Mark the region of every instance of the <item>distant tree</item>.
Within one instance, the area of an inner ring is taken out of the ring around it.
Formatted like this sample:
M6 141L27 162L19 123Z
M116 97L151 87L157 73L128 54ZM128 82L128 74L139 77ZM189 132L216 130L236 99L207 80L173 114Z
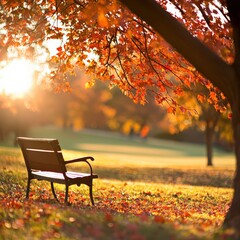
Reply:
M11 125L9 120L13 115L12 111L10 107L6 105L6 100L4 96L1 96L0 99L0 141L4 141L8 135L11 131Z
M199 120L202 120L205 124L205 140L206 144L207 162L207 166L213 166L213 159L212 161L213 155L213 150L214 136L216 132L216 128L220 117L221 117L221 113L216 111L214 107L208 104L204 104L206 105L201 105L202 113Z
M92 82L90 86L86 76L83 71L80 76L82 79L78 78L72 83L73 90L72 92L73 96L71 104L71 108L72 110L71 115L76 118L80 118L82 122L82 126L86 128L91 128L98 129L96 128L105 129L109 129L109 122L113 117L115 113L115 109L106 103L112 98L112 93L107 89L107 85L103 83L99 82Z
M111 106L115 110L115 114L113 119L116 121L119 126L122 126L129 121L130 122L138 124L138 130L139 132L141 126L145 124L147 124L153 129L155 129L152 134L153 135L157 133L157 132L161 130L159 124L164 117L165 113L161 107L154 102L155 101L151 98L148 99L148 104L144 105L136 104L132 104L132 103L131 99L127 98L118 90L120 89L114 89L111 91L113 96L107 103L107 105Z
M4 100L3 105L0 104L0 141L4 141L10 135L8 134L13 134L13 145L16 145L16 137L21 136L26 136L28 132L29 129L36 124L36 113L27 107L26 104L25 100L21 99L11 99L7 98L8 100ZM8 105L6 107L6 101Z
M169 124L170 132L175 134L184 131L189 128L197 127L198 131L204 132L206 149L207 162L207 166L213 166L213 149L214 141L217 136L224 135L224 131L230 131L220 127L219 128L221 119L228 118L223 114L216 110L212 104L207 101L200 102L191 92L186 92L181 98L180 102L187 102L186 106L190 108L194 108L196 110L196 114L187 116L181 113L178 113L174 115L167 116ZM225 120L225 124L231 125L229 118L227 123Z
M161 119L163 114L163 112L159 106L152 101L147 105L143 106L134 104L130 99L125 96L116 88L109 91L106 83L96 81L95 83L91 83L94 87L89 84L89 80L83 71L77 71L76 76L71 76L70 84L72 89L71 92L66 94L62 93L55 93L50 92L48 97L44 97L46 104L51 106L50 108L53 113L55 113L55 118L61 119L62 126L80 128L95 128L117 130L121 130L121 127L129 120L134 121L140 125L147 123L156 127Z

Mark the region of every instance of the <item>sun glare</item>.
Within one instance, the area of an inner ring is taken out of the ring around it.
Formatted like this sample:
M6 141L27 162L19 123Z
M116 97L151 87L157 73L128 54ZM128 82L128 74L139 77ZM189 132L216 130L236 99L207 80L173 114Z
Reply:
M33 84L34 66L31 62L25 59L15 59L8 64L0 70L0 93L13 96L14 97L19 98L24 97L24 96L31 88Z

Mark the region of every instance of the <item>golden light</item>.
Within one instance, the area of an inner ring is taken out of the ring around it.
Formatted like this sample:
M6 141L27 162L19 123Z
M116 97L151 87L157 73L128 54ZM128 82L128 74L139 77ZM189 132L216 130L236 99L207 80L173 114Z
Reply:
M29 60L21 58L23 59L15 59L13 60L0 70L0 93L1 93L12 96L18 98L24 97L24 96L31 88L33 84L33 78L35 69L34 64L32 64Z

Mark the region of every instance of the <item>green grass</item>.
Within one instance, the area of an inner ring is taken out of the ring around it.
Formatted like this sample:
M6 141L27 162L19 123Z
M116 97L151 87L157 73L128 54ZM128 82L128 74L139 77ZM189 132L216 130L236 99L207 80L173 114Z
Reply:
M58 138L64 150L65 159L86 155L94 155L93 169L100 177L94 181L94 197L96 205L92 207L89 203L88 189L84 186L70 188L70 198L72 205L67 207L63 204L57 204L52 197L49 184L43 181L34 181L31 187L30 200L25 201L25 194L27 175L21 154L18 148L11 147L6 142L0 149L0 239L70 239L140 239L172 239L235 239L232 231L223 232L220 228L231 199L232 193L231 184L233 175L234 163L233 155L218 150L214 152L214 167L210 168L205 167L206 163L204 146L150 139L146 142L136 139L130 139L125 136L105 132L85 130L80 132L73 132L49 127L35 129L30 132L28 136ZM63 198L63 190L61 186L57 186L58 194ZM86 170L80 164L76 164L75 170Z

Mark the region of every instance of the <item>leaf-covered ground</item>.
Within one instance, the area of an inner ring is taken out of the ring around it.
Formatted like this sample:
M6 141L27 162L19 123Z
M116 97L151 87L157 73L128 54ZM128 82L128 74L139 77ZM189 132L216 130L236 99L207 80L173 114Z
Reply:
M139 240L172 240L176 239L187 240L203 239L210 240L226 240L237 239L232 230L222 231L221 226L232 196L233 161L232 156L218 150L214 154L214 161L215 167L209 168L205 167L205 150L203 146L191 145L183 143L173 143L166 141L140 141L98 132L86 131L79 133L53 128L43 128L32 131L30 136L41 136L58 138L64 150L64 156L68 159L91 154L96 158L92 163L94 170L100 177L94 181L94 192L95 206L91 206L87 186L70 187L70 196L71 206L56 203L52 195L49 183L34 181L31 186L30 200L25 200L27 174L21 154L18 148L0 147L0 240L28 240L55 239L74 240L78 239L89 240L106 240L110 239ZM64 199L63 186L57 185L58 194L60 198ZM87 169L79 165L75 165L73 170L82 171Z
M1 148L0 197L0 239L8 240L15 239L90 239L129 239L133 240L152 239L164 239L168 240L181 239L234 239L234 233L230 230L223 232L220 228L225 214L228 208L232 193L232 189L219 187L216 178L231 182L232 171L226 172L222 169L207 169L199 171L189 168L189 174L197 183L197 179L205 181L205 186L186 185L186 175L187 170L183 168L163 170L162 175L171 173L164 183L160 180L154 182L150 181L154 175L157 180L158 173L146 168L142 168L145 177L141 181L138 177L142 169L134 172L132 168L120 169L111 166L112 170L119 173L113 181L113 175L108 177L107 171L100 178L95 180L94 189L95 206L90 205L87 187L70 187L70 195L71 207L56 203L52 196L49 184L43 181L32 181L30 200L25 200L26 181L27 177L20 153L15 149ZM56 185L60 198L64 198L63 189L60 185ZM178 179L177 184L173 184L173 179ZM121 179L121 169L125 178Z
M63 204L57 204L52 197L48 184L41 182L35 182L32 188L30 200L24 200L25 189L20 176L16 177L12 172L4 171L1 174L2 191L0 197L0 226L2 239L172 239L203 239L211 237L213 239L213 233L220 227L227 209L232 192L230 189L209 187L196 187L180 185L174 185L133 182L127 182L108 180L96 180L94 187L94 194L96 206L90 206L87 188L85 187L78 188L72 187L70 196L71 206L66 206ZM64 198L63 190L60 186L58 190L60 197Z

